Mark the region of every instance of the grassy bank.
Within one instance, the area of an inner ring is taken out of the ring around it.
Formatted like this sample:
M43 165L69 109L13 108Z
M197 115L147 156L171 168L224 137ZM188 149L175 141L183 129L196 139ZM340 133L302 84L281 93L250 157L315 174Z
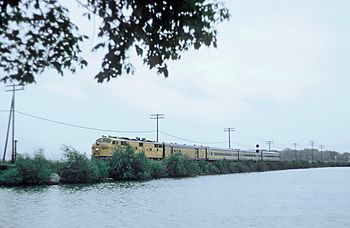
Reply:
M87 183L102 182L108 180L143 180L168 177L188 177L200 175L207 175L266 171L323 167L350 167L350 162L334 163L317 162L311 163L304 161L281 161L275 162L261 161L257 162L249 161L216 161L212 162L192 160L182 154L177 153L173 154L168 158L163 160L150 160L142 153L137 153L130 147L124 150L118 149L110 159L106 160L93 158L89 159L85 154L80 153L73 148L69 147L64 147L64 159L59 161L53 161L46 159L42 151L38 151L34 156L23 155L19 155L15 164L11 164L5 163L0 166L0 185L10 186L11 185L39 185L52 183L52 179L55 175L60 177L59 183Z

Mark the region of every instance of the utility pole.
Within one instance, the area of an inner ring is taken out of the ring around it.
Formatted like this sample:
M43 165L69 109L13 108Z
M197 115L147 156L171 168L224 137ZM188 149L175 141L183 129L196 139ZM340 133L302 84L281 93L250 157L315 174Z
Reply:
M269 140L265 142L268 144L269 150L270 152L271 150L271 144L273 144L273 141Z
M11 105L9 114L9 118L8 123L6 137L4 149L2 162L3 161L4 162L6 158L7 147L9 135L10 129L11 120L12 116L13 100L12 98L11 103Z
M235 131L235 128L226 128L225 127L224 132L228 132L229 142L229 149L231 149L231 138L230 136L231 134L230 135L231 131Z
M298 160L297 153L297 148L296 150L297 143L293 143L295 155L295 160L297 161Z
M156 142L158 142L159 128L159 119L164 119L164 117L165 119L164 114L151 114L150 116L152 117L149 119L156 119Z
M324 146L322 145L320 145L321 159L322 162L323 160L323 150Z
M311 145L312 159L312 164L314 161L314 153L313 149L315 142L314 140L310 140Z
M8 92L12 92L12 99L10 113L9 122L7 131L7 135L5 145L3 160L5 159L6 154L6 150L8 139L8 135L10 128L9 126L12 118L12 151L11 162L14 163L16 158L16 143L17 143L15 139L15 92L20 90L24 90L24 89L23 85L18 85L12 84L5 87L13 87L10 89L4 91Z

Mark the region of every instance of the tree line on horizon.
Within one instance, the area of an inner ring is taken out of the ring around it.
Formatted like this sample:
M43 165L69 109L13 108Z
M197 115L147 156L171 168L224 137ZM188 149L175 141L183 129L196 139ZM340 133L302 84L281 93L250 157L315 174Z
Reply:
M340 162L350 162L350 153L348 152L341 153L334 151L327 150L323 151L316 149L305 148L301 150L295 150L290 148L286 148L281 151L280 152L281 157L280 155L281 160L291 161L295 160L302 161L312 161L335 162L339 161Z

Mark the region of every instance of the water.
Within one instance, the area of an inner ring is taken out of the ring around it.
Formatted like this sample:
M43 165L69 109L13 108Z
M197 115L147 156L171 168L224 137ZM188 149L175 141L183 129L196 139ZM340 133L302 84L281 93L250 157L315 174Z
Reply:
M47 186L19 188L0 188L0 227L151 227L165 227L169 228L194 227L310 227L350 227L350 197L349 193L350 185L350 168L320 168L318 169L278 171L259 173L236 174L179 179L164 179L145 182L125 182L88 185Z

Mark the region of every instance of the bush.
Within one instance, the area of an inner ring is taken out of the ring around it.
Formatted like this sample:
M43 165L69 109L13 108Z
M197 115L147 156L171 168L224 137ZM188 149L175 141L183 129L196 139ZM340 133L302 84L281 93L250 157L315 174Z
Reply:
M33 158L27 155L24 156L20 155L18 157L15 164L21 177L22 177L22 183L30 185L35 184L42 184L47 183L50 178L52 171L51 171L49 162L45 157L42 150L38 150L40 151L36 152Z
M200 160L197 163L199 168L200 174L204 175L209 174L213 174L216 172L213 172L213 165L210 163L206 161Z
M60 161L49 161L49 166L52 172L55 173L59 173L62 168L62 162Z
M150 173L152 178L159 178L166 177L167 175L165 169L165 165L163 161L160 161L150 160Z
M223 160L218 160L220 161L214 161L213 164L217 169L220 174L225 174L229 173L229 168L227 162Z
M126 180L145 179L149 179L151 176L151 168L150 160L146 157L144 153L135 153L135 151L132 147L128 146L125 150L119 148L114 152L110 162L110 176L115 180Z
M257 162L255 161L244 161L244 162L247 166L248 167L250 172L257 172L258 170L257 166Z
M90 172L91 180L94 181L102 181L106 179L108 177L109 173L109 165L107 161L94 158L93 157L90 161Z
M248 166L242 162L239 161L234 163L236 167L236 171L239 173L251 172L250 171L250 170Z
M62 163L62 166L60 167L59 174L63 183L87 183L93 181L93 175L91 171L91 166L89 160L84 153L83 155L73 148L66 146L63 148L65 159Z
M186 176L196 176L201 174L200 168L198 162L198 161L187 158L186 160L185 158L185 164Z
M18 169L16 168L12 168L0 172L0 185L17 185L21 183L22 181L22 177Z
M269 168L267 164L263 161L258 161L256 164L256 169L258 172L269 171Z
M179 153L174 153L169 156L165 161L166 171L168 176L171 177L177 177L194 176L200 174L200 170L199 166L196 161L192 160L187 156L183 154Z

